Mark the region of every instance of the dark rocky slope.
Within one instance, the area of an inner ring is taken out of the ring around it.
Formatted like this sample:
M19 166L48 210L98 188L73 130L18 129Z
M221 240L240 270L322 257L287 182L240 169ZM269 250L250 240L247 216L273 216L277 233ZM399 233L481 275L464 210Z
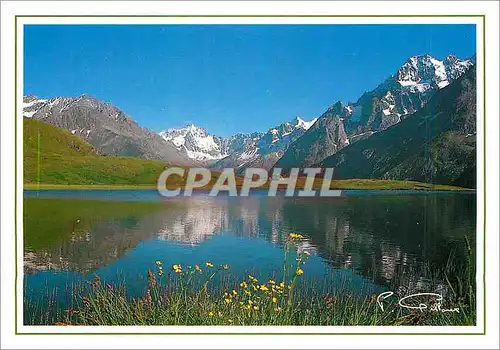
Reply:
M351 178L400 179L413 180L441 184L449 184L474 188L476 183L476 69L472 68L463 76L448 86L438 91L421 110L409 116L404 120L384 131L377 132L370 137L355 143L318 163L322 167L335 167L335 177L340 179Z

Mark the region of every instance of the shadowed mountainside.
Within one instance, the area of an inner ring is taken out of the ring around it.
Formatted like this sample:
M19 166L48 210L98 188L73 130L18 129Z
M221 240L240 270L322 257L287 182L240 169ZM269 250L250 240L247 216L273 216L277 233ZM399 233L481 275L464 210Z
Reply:
M354 177L380 179L407 179L432 183L445 184L474 188L476 183L476 69L472 68L458 80L435 94L423 109L408 117L401 122L382 132L377 133L366 139L360 141L321 161L318 165L322 167L335 167L335 178L345 179Z

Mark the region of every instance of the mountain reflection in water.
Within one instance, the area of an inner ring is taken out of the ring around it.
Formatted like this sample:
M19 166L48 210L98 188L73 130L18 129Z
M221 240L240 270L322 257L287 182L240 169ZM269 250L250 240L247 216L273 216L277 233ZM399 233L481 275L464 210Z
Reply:
M298 232L307 237L297 245L299 250L308 250L312 255L306 267L306 277L321 280L334 269L349 269L353 275L383 285L389 283L397 274L429 267L443 269L452 251L455 259L464 259L464 235L475 245L476 203L474 194L435 193L415 194L402 193L370 195L354 193L344 198L306 198L268 197L261 195L246 197L211 197L200 195L166 200L157 196L151 191L106 192L106 202L92 194L86 195L79 191L66 191L63 195L56 191L44 191L43 195L36 196L32 193L25 193L24 228L25 256L24 266L28 284L42 277L49 281L56 274L68 271L77 273L83 278L91 272L112 276L118 272L131 276L153 268L155 260L192 265L206 261L222 264L229 263L236 274L251 270L270 276L280 271L283 257L281 246L290 232Z

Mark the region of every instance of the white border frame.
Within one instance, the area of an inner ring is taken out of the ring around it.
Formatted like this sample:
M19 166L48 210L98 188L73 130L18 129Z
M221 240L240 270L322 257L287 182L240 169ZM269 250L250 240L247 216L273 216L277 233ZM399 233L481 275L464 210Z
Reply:
M19 333L27 332L32 333L38 332L43 333L49 332L68 333L93 332L97 333L116 332L150 333L158 331L162 333L173 333L190 331L188 333L216 333L220 332L229 333L236 333L240 332L253 333L271 332L276 333L319 333L354 333L358 332L369 333L430 333L448 333L453 334L458 332L463 333L482 333L484 328L483 319L483 293L482 289L483 283L483 242L484 226L483 217L484 209L483 194L484 184L482 174L484 170L483 158L484 152L482 141L477 143L478 149L477 167L478 171L477 204L478 209L477 224L477 260L478 312L477 316L478 322L477 326L471 327L424 327L420 326L412 327L328 327L324 326L290 327L241 327L237 326L229 327L208 327L203 326L195 327L173 326L163 327L82 327L26 326L22 325L22 278L18 278L18 294L21 294L18 300L18 322L17 329ZM23 115L21 110L23 91L22 84L23 80L22 73L22 25L40 23L80 24L87 23L127 23L156 24L163 23L178 24L185 23L246 24L269 23L281 24L300 23L308 24L317 23L447 23L476 23L478 34L477 38L478 100L477 106L478 118L477 130L478 134L477 140L482 140L486 136L483 132L484 121L483 100L483 64L482 19L475 17L452 17L432 18L428 17L416 18L341 18L337 17L265 18L255 18L247 17L241 18L199 17L195 18L185 17L177 18L173 17L161 18L157 17L143 18L85 18L81 17L73 18L55 17L51 18L31 17L32 18L22 17L18 19L18 73L17 77L18 87L17 93L18 117ZM294 3L293 6L289 3L284 7L285 2L268 2L267 14L317 14L339 14L337 4L327 3ZM361 7L359 2L352 5L340 2L343 14L350 13L344 9L350 9L351 13L359 13L361 8L365 14L389 13L400 14L412 14L412 8L423 8L421 3L415 2L408 7L401 3L390 3L390 8L379 2L363 3ZM22 200L23 196L22 189L22 127L21 118L18 122L17 137L18 141L17 156L18 161L17 168L18 179L17 198L18 212L17 210L18 256L21 260L18 264L18 276L22 277ZM181 4L177 3L162 4L158 3L124 3L120 5L123 14L147 14L158 13L161 8L163 14L186 14L189 10ZM241 3L241 8L236 9L226 3L218 3L200 2L195 5L189 4L191 8L195 7L201 10L196 13L191 10L191 14L237 14L242 13L242 8L246 8L243 14L257 14L249 3ZM494 10L495 4L480 2L472 3L454 3L453 8L454 14L481 13L491 14L490 10ZM87 3L82 2L70 4L58 3L56 7L50 5L50 13L58 12L62 14L87 14L88 6L96 7L96 3ZM16 5L17 9L9 5L10 15L13 11L18 15L23 15L47 13L47 3L39 2L26 2ZM447 13L450 3L434 2L432 8L425 6L427 14L431 10L437 14ZM487 35L498 27L498 18L488 17L486 22L487 28ZM5 22L2 18L2 75L5 79L4 70L4 44ZM490 86L491 80L488 80L488 96L494 96L494 91L498 91L498 79ZM8 91L14 80L2 79L2 92ZM102 7L108 14L113 12L115 3L105 2ZM496 105L488 106L488 115L498 115L498 101ZM9 157L8 152L4 152L6 147L2 147L2 178L5 179L3 161L5 156ZM496 71L498 73L498 49L495 58L486 64L490 67L497 62ZM5 116L2 120L2 146L4 146L5 120ZM299 346L302 342L296 336L294 342L288 346ZM277 346L281 337L275 337L277 342L272 341L266 346ZM12 21L8 21L12 27L6 27L8 33L13 36L13 26ZM439 344L443 346L447 345L446 340L431 343L435 346ZM4 283L2 283L2 310L4 306ZM6 95L12 95L12 90L11 93L2 94L2 102L9 99ZM10 203L2 197L2 209ZM266 14L262 6L251 4L260 8L259 14ZM498 252L486 256L491 256L498 261ZM493 304L488 303L489 315L496 312L489 307ZM468 345L476 347L480 344L475 341ZM488 126L499 121L487 120ZM381 337L401 337L392 335L378 336L377 340ZM2 116L14 113L4 113L4 107L2 103ZM492 237L496 243L494 247L498 246L498 237ZM6 6L2 2L2 17ZM6 271L5 266L2 270L2 280ZM255 335L248 344L254 344ZM444 337L436 335L430 340ZM398 343L395 347L402 347L404 343ZM240 334L236 339L247 338ZM4 192L4 182L2 182L2 195ZM488 249L490 246L490 236L488 236ZM495 68L489 68L488 72L495 71ZM134 342L125 342L129 347ZM488 47L494 46L489 40ZM493 146L488 144L489 152ZM13 194L14 189L10 189L9 193ZM488 168L490 168L490 161L488 157ZM2 232L4 231L3 219L2 221ZM4 254L2 254L2 263L4 263ZM3 316L5 312L2 312L2 321L5 321ZM462 342L454 346L467 344ZM385 348L391 343L384 343ZM186 344L174 342L181 346ZM7 59L13 61L13 56ZM4 243L4 238L2 233L2 243ZM204 346L210 343L200 343ZM489 18L494 20L488 23ZM487 57L493 54L489 52ZM10 139L14 138L11 133ZM498 269L498 262L495 267ZM53 336L46 336L46 339ZM7 76L12 77L12 73ZM487 137L487 141L492 139ZM23 11L18 12L19 8ZM5 80L9 82L4 84ZM498 307L498 298L496 304ZM315 9L314 13L311 9Z

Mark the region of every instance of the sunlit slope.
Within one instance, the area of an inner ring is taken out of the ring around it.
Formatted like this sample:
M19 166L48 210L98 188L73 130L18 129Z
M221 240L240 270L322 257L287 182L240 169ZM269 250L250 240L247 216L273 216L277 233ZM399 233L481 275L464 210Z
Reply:
M128 184L135 185L156 183L157 178L167 164L162 162L146 160L129 157L114 157L98 155L90 145L78 137L65 130L37 120L24 118L23 124L24 166L24 183L62 184Z

